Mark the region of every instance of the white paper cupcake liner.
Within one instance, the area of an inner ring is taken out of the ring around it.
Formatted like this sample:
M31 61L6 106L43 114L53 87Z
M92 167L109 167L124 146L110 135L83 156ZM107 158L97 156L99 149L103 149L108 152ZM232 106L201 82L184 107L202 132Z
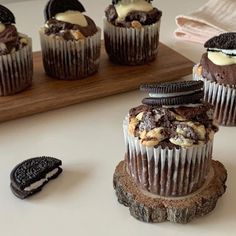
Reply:
M206 79L201 76L199 76L196 72L199 65L195 65L193 69L193 76L194 80L202 80L204 83L204 100L212 104L215 108L214 117L220 125L229 126L236 126L236 87L231 87L228 85L222 85L212 81Z
M128 133L128 120L126 119L123 124L126 147L126 160L128 172L136 183L143 189L154 194L167 197L182 196L189 194L199 189L204 183L209 172L212 155L213 141L210 141L204 145L194 146L190 148L175 148L171 149L158 147L159 148L149 147L142 145L139 139L131 136Z
M45 70L48 75L55 78L65 80L72 80L81 79L89 76L97 72L99 68L101 45L101 31L98 27L98 32L94 35L90 37L76 41L69 40L69 41L59 38L52 37L45 34L43 29L40 30L40 35L42 52L44 67Z
M156 57L158 53L159 38L160 26L160 20L156 23L149 26L145 26L141 28L128 28L115 26L107 21L107 19L104 19L104 35L105 45L106 51L109 56L110 60L116 63L128 65L137 65L144 64L148 62L153 61Z
M32 83L33 73L33 68L32 45L32 40L25 35L21 34L26 38L27 38L28 44L21 49L18 50L9 54L0 56L0 96L6 96L15 94L24 90L29 87Z

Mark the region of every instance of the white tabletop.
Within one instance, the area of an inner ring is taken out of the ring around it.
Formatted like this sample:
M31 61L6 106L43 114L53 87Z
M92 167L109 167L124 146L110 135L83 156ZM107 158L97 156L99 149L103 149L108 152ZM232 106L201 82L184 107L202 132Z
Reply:
M214 158L224 163L228 171L227 192L219 201L215 210L207 216L198 219L187 225L182 225L166 223L158 224L146 224L138 221L131 217L127 208L118 204L112 185L112 178L115 167L124 155L124 144L122 132L122 121L129 108L139 105L143 95L140 91L135 91L73 106L66 108L0 124L0 235L9 236L23 236L31 235L35 236L52 235L62 236L67 235L152 235L182 235L212 236L225 235L236 235L235 225L236 221L236 188L235 184L236 174L235 142L236 128L220 128L220 132L216 135L214 151ZM63 160L63 175L46 185L42 192L27 200L22 201L13 196L9 187L9 175L12 168L22 160L41 155L53 156ZM173 32L176 27L174 18L177 14L190 12L203 4L206 0L160 0L153 3L164 11L161 30L161 41L193 60L197 63L204 49L199 45L177 41L173 37ZM33 0L19 3L7 4L16 14L18 28L33 37L35 51L40 49L37 30L43 23L43 10L46 0ZM87 0L85 5L89 13L101 27L104 8L112 1L98 0Z

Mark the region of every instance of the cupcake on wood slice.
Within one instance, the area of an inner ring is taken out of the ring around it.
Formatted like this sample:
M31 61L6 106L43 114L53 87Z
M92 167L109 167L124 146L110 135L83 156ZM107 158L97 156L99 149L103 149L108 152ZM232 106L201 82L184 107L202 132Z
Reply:
M118 0L116 1L112 1L112 4L107 7L105 11L104 26L104 33L105 47L110 60L118 64L131 65L139 65L154 61L158 53L159 40L160 22L162 12L151 5L151 0Z
M213 106L202 101L203 95L203 81L186 81L182 82L149 85L142 85L140 89L149 93L150 97L143 99L143 105L131 109L128 116L124 121L124 131L126 146L126 160L128 171L135 182L144 190L157 195L170 197L183 196L194 192L201 188L205 181L209 172L212 156L213 141L214 135L218 128L213 119Z
M204 46L207 48L207 52L203 54L201 59L200 64L196 65L193 70L193 76L195 80L200 80L204 81L205 93L205 100L215 106L215 113L214 115L219 124L227 126L236 126L236 32L231 32L229 33L225 33L218 36L214 37L206 42Z
M22 91L31 86L32 82L33 71L32 52L32 43L31 38L25 35L18 32L15 23L15 17L11 11L4 6L0 5L0 96L6 96L15 94Z
M82 4L76 0L50 0L47 4L44 11L45 17L45 25L41 28L40 33L42 51L44 67L47 74L53 78L65 80L75 80L87 77L97 72L99 68L101 41L101 30L96 25L92 19L84 14L85 10Z
M202 101L203 97L203 81L185 81L183 82L156 84L147 84L141 86L141 90L149 93L149 97L142 100L142 105L131 109L123 124L126 148L125 159L118 164L113 175L113 184L119 203L128 207L132 216L141 221L154 223L158 223L166 221L185 224L200 216L206 215L215 208L218 198L224 194L226 188L225 184L227 177L227 172L223 165L216 161L212 160L213 138L218 129L214 122L213 115L214 110L212 105Z

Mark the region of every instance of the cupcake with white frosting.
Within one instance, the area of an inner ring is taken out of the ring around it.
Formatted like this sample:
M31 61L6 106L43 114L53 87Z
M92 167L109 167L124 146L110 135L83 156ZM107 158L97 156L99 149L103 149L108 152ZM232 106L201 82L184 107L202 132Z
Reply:
M84 14L83 13L85 10L82 4L76 0L50 0L45 7L45 24L40 31L43 60L45 70L48 75L57 79L70 80L74 80L87 77L97 72L99 67L100 58L101 36L101 30L96 25L92 19Z
M160 23L162 12L156 8L151 4L151 0L117 0L112 2L112 4L107 7L105 11L104 26L104 33L105 47L110 60L118 64L131 65L138 65L145 64L154 60L158 54Z
M225 33L218 36L214 37L206 42L204 46L207 48L207 52L203 54L200 63L194 67L193 73L194 79L199 79L204 81L205 86L205 100L209 102L215 106L215 117L219 124L229 126L236 126L236 32L231 32L229 33Z
M13 13L8 9L0 4L0 96L6 96L15 94L20 92L31 86L32 82L33 72L32 49L32 43L31 38L25 35L18 32L15 23L15 17Z

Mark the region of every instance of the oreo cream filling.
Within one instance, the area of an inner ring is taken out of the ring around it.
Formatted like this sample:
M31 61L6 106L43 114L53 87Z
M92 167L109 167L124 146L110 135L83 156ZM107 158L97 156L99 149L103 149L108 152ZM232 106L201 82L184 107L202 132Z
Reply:
M55 168L55 169L48 173L45 177L46 178L43 178L40 180L33 183L29 186L25 188L24 187L24 191L31 191L36 189L40 187L51 178L56 175L59 170L59 168Z
M162 93L149 93L149 96L152 98L169 98L174 97L183 96L191 94L195 94L194 93L202 90L196 90L194 91L179 92L173 93L168 93L164 94Z

